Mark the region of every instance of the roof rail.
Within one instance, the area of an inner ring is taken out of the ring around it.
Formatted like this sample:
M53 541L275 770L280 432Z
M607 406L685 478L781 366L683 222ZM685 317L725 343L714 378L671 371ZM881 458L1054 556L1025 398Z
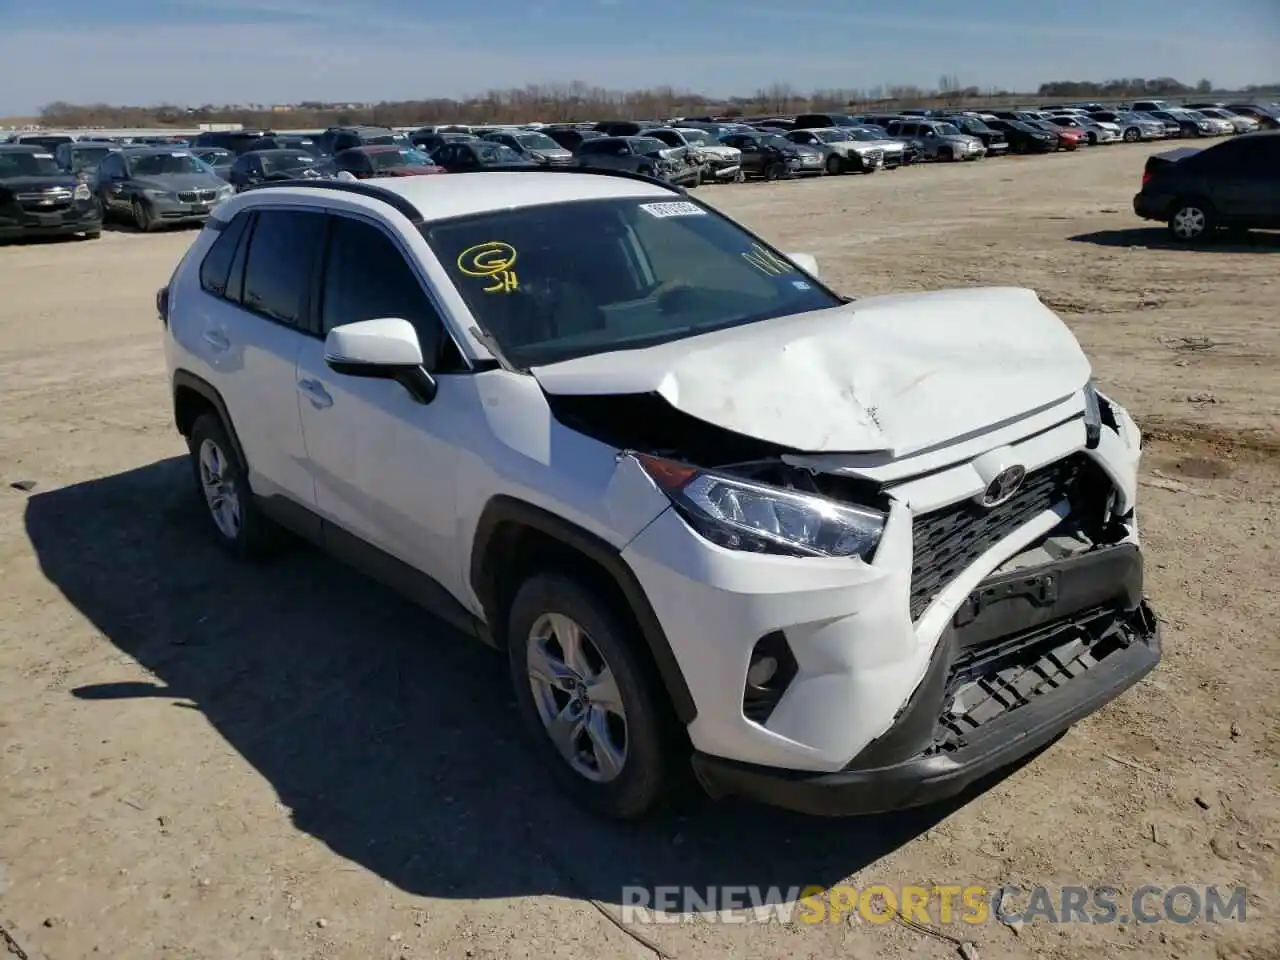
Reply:
M296 187L337 191L360 195L385 202L419 227L425 220L420 210L403 196L366 180L348 181L324 178L309 178L292 180L268 181L244 186L240 192L251 192L264 189ZM554 166L494 165L475 172L508 172L582 174L620 178L661 186L677 194L688 194L685 188L661 179L628 171L604 168L566 166L562 167Z
M424 221L421 211L402 195L365 181L348 181L332 179L316 179L312 178L261 182L242 187L241 192L250 192L270 188L297 187L330 190L359 195L384 202L398 211L416 226L420 226Z
M581 166L557 166L493 165L476 172L522 172L533 173L586 174L627 179L664 187L674 192L687 193L685 188L659 178L619 169Z

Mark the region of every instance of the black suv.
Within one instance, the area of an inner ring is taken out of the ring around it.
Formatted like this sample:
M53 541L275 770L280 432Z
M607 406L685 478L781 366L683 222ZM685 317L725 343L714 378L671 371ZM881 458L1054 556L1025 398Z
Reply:
M316 140L317 145L324 155L332 156L346 149L368 146L395 146L404 149L412 149L414 145L405 134L399 133L387 127L369 126L328 127Z
M83 234L88 239L99 238L102 228L102 215L89 186L59 168L52 154L42 147L26 145L2 145L0 149L0 239Z
M1166 222L1173 237L1182 243L1207 239L1218 227L1270 229L1280 228L1280 130L1242 135L1203 150L1182 148L1147 158L1140 192L1133 197L1133 209L1140 218Z
M246 130L232 131L207 131L199 133L192 145L193 148L220 148L228 150L232 153L238 155L254 148L253 144L264 137L273 135L270 131L254 130Z

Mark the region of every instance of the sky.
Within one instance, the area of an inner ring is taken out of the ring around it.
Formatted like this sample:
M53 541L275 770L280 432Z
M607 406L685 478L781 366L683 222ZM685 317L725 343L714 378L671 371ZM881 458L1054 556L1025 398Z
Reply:
M962 85L1030 91L1046 80L1173 76L1190 84L1207 77L1222 88L1280 80L1280 0L1113 0L1109 4L1054 0L630 0L491 0L439 4L409 0L0 0L0 115L28 115L52 101L130 104L285 103L303 100L368 101L464 96L490 89L576 81L617 90L663 85L714 95L745 94L782 82L804 91L821 88L860 89L901 84L935 87L942 76L956 76Z

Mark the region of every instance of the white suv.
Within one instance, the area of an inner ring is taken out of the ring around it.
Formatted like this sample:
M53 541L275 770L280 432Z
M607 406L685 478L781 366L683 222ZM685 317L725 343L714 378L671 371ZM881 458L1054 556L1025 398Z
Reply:
M290 530L403 590L462 630L505 651L524 721L557 777L586 805L619 819L645 814L690 767L711 796L737 794L816 814L874 812L940 799L1034 751L1147 673L1160 658L1156 622L1145 602L1134 506L1140 434L1128 414L1093 389L1089 363L1069 330L1029 290L988 288L847 299L823 286L811 256L782 253L734 221L665 184L620 172L528 170L411 178L377 185L318 181L251 189L219 206L159 296L177 427L189 441L197 489L217 538L238 557L265 554Z

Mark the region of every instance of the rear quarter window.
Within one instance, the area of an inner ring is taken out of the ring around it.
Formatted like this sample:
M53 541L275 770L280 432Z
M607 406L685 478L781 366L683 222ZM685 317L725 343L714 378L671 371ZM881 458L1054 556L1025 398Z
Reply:
M239 290L228 292L229 280L237 251L244 236L252 214L246 211L239 214L220 232L201 263L200 270L200 283L203 290L212 296L235 301L239 300Z

